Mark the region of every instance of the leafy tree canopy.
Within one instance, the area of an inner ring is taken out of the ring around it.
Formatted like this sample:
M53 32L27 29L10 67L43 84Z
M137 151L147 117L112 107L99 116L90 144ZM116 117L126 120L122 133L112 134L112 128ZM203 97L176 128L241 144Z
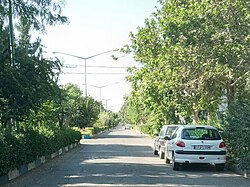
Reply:
M131 69L131 76L127 79L132 82L133 88L133 96L147 111L155 113L162 113L163 118L172 118L172 120L163 119L163 121L174 121L173 119L177 117L185 118L186 123L191 114L193 122L197 123L200 119L200 111L205 111L207 117L212 118L216 112L221 102L221 97L227 93L228 102L235 98L236 89L244 87L245 83L244 80L249 74L249 42L250 28L249 5L248 1L242 0L237 1L229 0L218 1L212 0L199 1L199 0L186 1L180 0L160 0L161 7L154 12L151 19L146 19L144 27L138 28L138 32L130 35L132 43L128 48L124 47L124 51L135 53L135 59L145 66L141 69Z
M33 29L41 31L45 31L45 26L48 25L54 25L58 23L64 23L68 22L67 18L66 17L61 15L62 10L62 6L64 6L64 0L59 1L47 0L31 0L27 1L23 0L1 0L0 5L0 11L1 19L3 20L8 17L11 12L10 11L10 7L15 18L20 19L18 18L22 17L26 20L27 24L32 26Z

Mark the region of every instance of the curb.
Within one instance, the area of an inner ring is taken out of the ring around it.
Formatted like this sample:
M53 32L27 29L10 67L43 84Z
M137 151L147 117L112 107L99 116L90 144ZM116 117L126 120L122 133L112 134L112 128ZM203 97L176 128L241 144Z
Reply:
M250 171L248 170L242 170L235 164L231 164L233 163L228 162L226 166L226 169L231 171L235 173L243 176L244 178L249 179L250 177Z
M43 156L39 158L34 161L24 165L20 166L20 168L18 169L10 170L8 173L8 174L0 176L0 185L2 185L6 184L10 181L18 177L23 175L36 168L37 168L48 161L53 159L54 158L67 152L71 149L75 148L76 146L80 144L80 142L76 142L78 143L71 144L68 146L62 148L55 152L50 155L47 156Z

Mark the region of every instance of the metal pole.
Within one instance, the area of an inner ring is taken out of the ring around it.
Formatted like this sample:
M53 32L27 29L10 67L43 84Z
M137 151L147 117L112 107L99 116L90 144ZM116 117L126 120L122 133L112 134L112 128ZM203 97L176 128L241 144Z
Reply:
M86 64L87 60L85 58L85 66L84 64L85 68L85 97L87 97L87 74L86 70L87 70Z
M106 98L105 102L106 100L106 109L108 109L107 106L107 102L108 100Z
M99 91L100 101L100 114L102 111L102 107L101 109L102 104L101 95L101 91L102 87L99 87Z
M15 57L14 42L14 33L13 24L13 20L12 16L13 14L12 9L12 5L11 0L9 0L9 28L10 32L9 30L10 39L10 43L11 59L11 65L14 66L15 64Z
M100 55L114 51L119 51L119 49L113 49L115 50L111 50L103 52L87 57L82 57L66 53L62 52L51 52L54 54L61 54L77 58L82 59L85 61L85 65L84 66L85 70L83 71L85 71L84 75L85 73L85 96L87 96L87 69L86 71L87 67L86 68L87 59L89 59ZM12 0L8 0L10 1Z
M108 101L111 99L102 99L106 101L105 102L106 109L108 109Z

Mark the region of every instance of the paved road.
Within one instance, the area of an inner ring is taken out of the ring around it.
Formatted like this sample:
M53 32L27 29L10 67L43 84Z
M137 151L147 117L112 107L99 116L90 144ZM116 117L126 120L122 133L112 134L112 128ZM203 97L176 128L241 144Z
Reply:
M102 186L148 186L187 187L191 186L200 187L231 187L250 186L250 180L228 171L218 172L211 166L199 166L185 167L180 171L173 171L170 165L167 165L156 156L153 155L152 147L153 141L150 137L139 133L133 130L123 130L120 126L115 129L101 135L95 139L83 140L79 146L73 150L52 160L31 172L9 183L6 187L69 187Z

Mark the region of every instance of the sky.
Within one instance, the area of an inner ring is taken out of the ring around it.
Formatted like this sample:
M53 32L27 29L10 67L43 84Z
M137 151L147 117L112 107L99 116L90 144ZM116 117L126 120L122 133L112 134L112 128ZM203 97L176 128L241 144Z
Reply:
M151 17L152 13L156 10L157 0L67 0L65 5L61 13L69 18L69 23L65 25L59 25L47 28L47 34L42 36L42 42L48 55L52 57L56 57L63 61L64 65L63 72L59 77L60 81L59 84L63 85L67 83L72 83L78 85L85 95L85 77L84 60L69 56L57 53L53 55L53 52L61 52L86 58L104 52L121 48L125 45L130 43L129 34L131 32L135 34L138 27L143 27L145 19ZM101 99L105 108L114 112L118 112L124 102L124 96L129 95L131 88L131 84L125 80L127 73L125 67L140 66L133 59L132 55L125 55L119 52L109 52L86 60L86 73L87 93L95 99L99 101ZM121 57L114 62L110 55Z

